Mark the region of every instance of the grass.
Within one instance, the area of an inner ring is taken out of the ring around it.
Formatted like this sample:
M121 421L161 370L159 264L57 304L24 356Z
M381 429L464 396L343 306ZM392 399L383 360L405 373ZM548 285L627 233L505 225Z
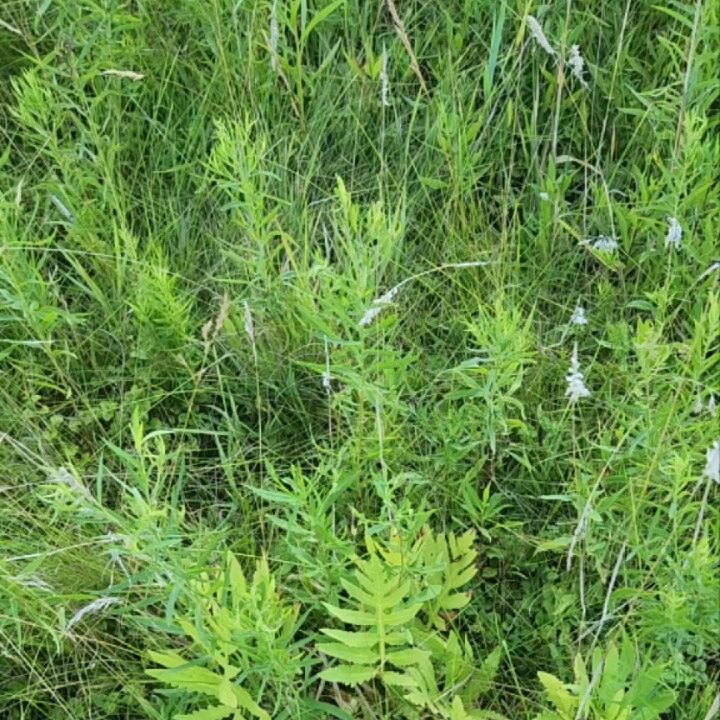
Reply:
M294 718L498 717L551 720L711 720L719 712L718 493L708 455L717 441L720 388L720 79L720 10L711 0L421 1L271 0L6 0L0 13L0 715L9 718L261 717ZM367 583L379 606L408 578L402 601L418 615L402 626L415 702L389 680L384 645L376 674L352 684L337 675L360 651L332 650L322 628L341 629L343 608L358 608L347 583ZM472 530L477 554L461 608L441 605L438 587L455 573L451 538ZM460 657L483 675L447 675L434 700L418 700L432 674L456 667ZM590 396L565 395L573 350ZM199 669L223 671L222 684L197 694ZM568 62L576 44L586 64L579 78ZM683 231L679 246L666 241L673 217ZM157 670L178 652L182 670ZM594 249L601 236L618 242L615 250ZM587 325L570 322L576 306L584 307ZM215 698L227 712L200 712ZM542 49L532 17L555 54ZM584 657L592 682L576 675ZM436 555L422 554L436 536Z

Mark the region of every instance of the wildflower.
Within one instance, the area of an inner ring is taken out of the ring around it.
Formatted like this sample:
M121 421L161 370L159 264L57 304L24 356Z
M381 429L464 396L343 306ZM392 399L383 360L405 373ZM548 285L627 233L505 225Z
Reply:
M381 99L382 105L386 107L390 106L389 95L388 64L388 58L385 46L383 44L382 60L382 64L380 76L381 84Z
M706 466L704 472L706 478L720 485L720 439L715 441L712 447L707 450L706 457Z
M278 61L279 26L277 21L276 2L274 1L271 8L270 23L270 29L269 42L271 53L271 66L273 71L277 71Z
M712 392L708 401L707 409L710 414L713 418L717 416L717 407L714 394Z
M66 626L65 632L67 633L87 615L97 613L112 605L120 603L120 599L116 597L103 597L94 601L83 607L74 614Z
M592 243L592 248L597 251L602 252L615 252L618 248L618 244L617 239L613 236L599 235Z
M542 192L539 192L538 196L541 200L546 202L550 201L550 197L548 193L544 191L540 191Z
M578 304L574 310L569 323L576 325L585 325L589 322L586 317L584 308Z
M575 403L578 399L590 396L590 392L584 382L584 376L579 367L577 342L575 343L568 375L565 377L568 385L565 395L570 398L570 403Z
M682 233L682 228L677 219L671 215L668 219L668 228L665 240L665 248L671 247L678 251L681 247Z
M584 60L582 56L578 45L572 45L570 49L568 60L568 64L570 67L572 75L580 82L583 87L587 88L588 86L583 76L584 70Z
M535 17L531 15L528 15L527 20L527 24L533 37L539 46L549 55L553 57L555 56L555 51L546 37L541 26Z
M401 286L397 285L380 297L374 300L359 322L360 327L365 327L369 326L385 307L391 305Z

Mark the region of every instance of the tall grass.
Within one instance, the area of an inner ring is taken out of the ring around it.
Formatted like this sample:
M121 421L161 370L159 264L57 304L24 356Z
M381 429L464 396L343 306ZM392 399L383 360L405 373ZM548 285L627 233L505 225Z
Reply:
M208 625L229 599L221 582L230 550L247 582L230 613L246 622L231 641L242 669L235 679L272 718L446 717L443 702L416 710L374 681L351 687L319 677L335 661L316 647L331 620L324 602L342 608L355 557L374 547L437 533L476 530L478 557L470 602L444 619L479 659L501 652L495 683L466 717L553 718L538 671L572 682L574 656L613 658L613 647L633 647L631 670L676 697L662 718L711 720L719 679L718 489L705 454L717 443L720 390L720 120L720 8L710 0L570 0L545 5L522 1L215 0L11 0L0 9L0 716L11 718L169 718L205 707L201 697L148 676L154 653L173 650L203 666L222 655L223 628ZM597 684L572 716L613 720ZM652 718L649 699L630 718Z

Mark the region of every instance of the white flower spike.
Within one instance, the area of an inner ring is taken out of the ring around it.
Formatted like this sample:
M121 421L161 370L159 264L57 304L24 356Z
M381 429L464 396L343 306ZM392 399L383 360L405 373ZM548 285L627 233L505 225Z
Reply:
M618 248L618 244L617 239L613 236L600 235L593 241L592 246L594 250L601 252L615 252Z
M541 26L535 17L531 15L528 15L527 20L527 24L532 36L537 43L546 53L552 57L555 57L555 51L545 35Z
M712 447L707 450L706 457L706 466L704 472L705 477L714 482L720 485L720 439L715 441Z
M121 602L118 597L101 597L78 610L69 621L66 627L65 632L67 633L87 615L100 612L110 606Z
M583 307L579 305L577 305L574 310L570 320L570 324L583 326L589 324Z
M579 367L577 342L575 343L568 375L565 377L568 385L565 395L570 398L570 403L575 403L581 398L589 397L591 393L584 383L584 376Z
M568 64L570 67L572 75L580 82L583 87L587 88L588 85L584 78L584 66L585 64L578 45L572 45L570 49L568 60Z
M668 218L668 228L665 240L665 248L672 248L680 251L683 231L678 219L672 216Z
M399 290L400 286L398 285L392 288L380 298L376 298L367 310L359 322L360 327L368 327L380 313L385 308L393 303L393 301Z

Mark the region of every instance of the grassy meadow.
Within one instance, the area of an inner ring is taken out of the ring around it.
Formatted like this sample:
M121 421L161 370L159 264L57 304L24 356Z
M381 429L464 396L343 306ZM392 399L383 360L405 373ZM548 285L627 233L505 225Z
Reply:
M3 0L0 13L0 715L6 720L296 720L713 720L720 713L720 6L713 0Z

